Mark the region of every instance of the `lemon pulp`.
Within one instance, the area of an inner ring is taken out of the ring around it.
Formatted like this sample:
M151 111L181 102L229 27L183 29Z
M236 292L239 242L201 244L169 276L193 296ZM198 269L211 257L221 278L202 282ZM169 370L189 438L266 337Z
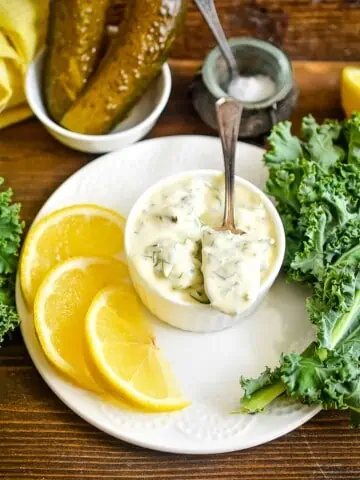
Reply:
M179 390L172 369L156 345L154 337L149 325L144 318L134 290L131 286L122 284L116 287L109 287L99 292L91 304L86 317L86 331L85 336L91 370L103 386L115 396L119 396L136 405L154 411L168 411L181 409L190 404Z
M32 307L36 293L47 272L55 265L70 258L80 256L115 256L123 253L123 233L125 220L115 212L98 206L85 204L68 207L55 211L34 224L28 234L21 254L20 265L20 281L23 294L28 307Z
M341 98L342 106L344 110L346 115L349 116L355 111L360 111L360 67L348 66L343 69L342 73L341 86Z
M70 259L61 263L50 271L42 283L36 295L34 306L34 322L36 332L44 352L51 363L63 373L82 386L94 390L98 387L89 373L84 356L84 340L85 318L89 307L96 293L107 285L128 281L128 271L126 265L118 260L105 257L81 257Z

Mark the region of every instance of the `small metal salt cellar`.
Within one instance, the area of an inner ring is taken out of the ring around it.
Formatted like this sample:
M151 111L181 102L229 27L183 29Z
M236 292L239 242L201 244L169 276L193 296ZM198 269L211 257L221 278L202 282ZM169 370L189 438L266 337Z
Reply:
M268 42L249 37L234 38L227 41L217 16L213 0L195 0L199 8L210 27L219 45L210 52L205 59L201 71L194 80L190 88L190 94L194 106L203 121L214 129L218 130L215 102L220 98L229 96L228 89L230 82L234 79L234 75L239 74L243 77L251 77L261 75L268 77L276 84L271 96L255 101L245 101L241 98L244 108L239 137L244 138L254 138L259 137L269 132L274 124L289 118L297 99L297 90L294 82L291 63L286 55L274 45ZM235 68L231 56L235 59L237 68Z

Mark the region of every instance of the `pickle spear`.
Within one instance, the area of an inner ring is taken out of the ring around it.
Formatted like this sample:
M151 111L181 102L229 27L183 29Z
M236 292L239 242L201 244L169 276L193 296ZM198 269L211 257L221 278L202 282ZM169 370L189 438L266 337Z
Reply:
M50 23L48 31L48 49L46 57L44 76L44 88L46 105L49 113L55 121L60 121L66 111L76 99L79 93L84 87L96 64L105 31L105 18L111 0L54 0L51 2Z
M94 74L83 91L61 120L60 124L71 131L87 134L105 134L119 121L125 118L129 111L148 88L150 84L159 73L163 64L166 60L170 49L183 22L185 11L185 0L133 0L126 5L125 18L120 28L119 35L113 39L105 56Z

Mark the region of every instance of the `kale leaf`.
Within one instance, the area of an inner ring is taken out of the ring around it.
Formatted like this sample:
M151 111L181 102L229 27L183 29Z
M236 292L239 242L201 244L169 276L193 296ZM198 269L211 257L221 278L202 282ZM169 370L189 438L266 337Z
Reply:
M20 219L20 204L16 203L12 203L12 190L8 189L0 192L0 343L3 341L4 337L18 326L19 320L15 305L15 281L18 258L24 224ZM0 186L5 181L0 177Z

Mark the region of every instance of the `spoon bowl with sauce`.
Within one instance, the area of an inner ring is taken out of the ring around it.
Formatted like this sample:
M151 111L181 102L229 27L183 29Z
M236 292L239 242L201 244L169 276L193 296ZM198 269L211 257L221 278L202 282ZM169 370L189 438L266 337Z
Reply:
M202 269L205 294L213 307L230 315L237 315L247 309L257 298L261 282L261 270L265 250L271 248L275 240L268 236L264 236L267 241L262 253L251 247L259 247L259 242L265 240L261 236L249 240L246 226L242 229L237 228L235 220L235 168L237 140L243 107L240 102L230 97L223 97L216 102L216 109L224 160L225 178L225 192L223 226L212 228L208 226L203 228L201 232L202 254ZM246 270L250 270L251 274L246 274Z

